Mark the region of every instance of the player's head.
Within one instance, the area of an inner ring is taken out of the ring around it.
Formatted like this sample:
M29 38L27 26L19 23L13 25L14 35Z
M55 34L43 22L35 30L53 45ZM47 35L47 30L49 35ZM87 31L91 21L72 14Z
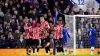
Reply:
M40 18L40 22L44 22L44 17L42 15Z
M29 18L29 22L32 22L33 21L32 18Z
M37 23L36 27L39 27L40 25L40 23Z
M28 17L26 16L24 20L24 23L28 23L29 21Z
M94 7L93 9L92 7L92 11L95 11Z
M51 32L50 37L51 38L53 38L53 34Z
M62 26L65 28L67 28L67 24L66 23Z
M95 28L95 24L92 24L91 28Z
M81 28L85 27L83 26L85 25L81 24Z
M23 34L21 34L20 37L20 39L23 39Z
M58 25L61 25L62 24L62 20L59 20L58 23Z
M57 19L56 25L60 24L59 23L59 21Z

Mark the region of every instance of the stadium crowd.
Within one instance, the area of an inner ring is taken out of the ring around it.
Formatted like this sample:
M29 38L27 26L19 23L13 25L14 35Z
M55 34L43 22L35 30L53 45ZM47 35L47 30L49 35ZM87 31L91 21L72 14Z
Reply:
M25 39L26 39L24 28L24 19L27 18L29 19L29 23L32 24L34 20L38 20L39 23L40 19L40 15L43 15L46 21L51 25L55 24L55 17L56 19L57 20L61 20L63 24L65 23L65 19L64 15L100 15L99 9L96 13L95 10L95 8L90 9L92 10L88 9L86 10L88 11L84 11L80 8L79 8L77 4L73 4L69 1L71 0L0 0L0 48L9 48L7 47L14 48L25 48L26 43ZM100 31L99 34L100 36ZM50 32L49 34L51 34ZM99 21L100 23L100 20Z

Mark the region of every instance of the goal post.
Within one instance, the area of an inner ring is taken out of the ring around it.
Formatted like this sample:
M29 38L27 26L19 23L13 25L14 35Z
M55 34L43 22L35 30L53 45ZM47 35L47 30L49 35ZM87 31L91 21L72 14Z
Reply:
M100 44L99 43L100 43L100 41L97 40L99 39L99 35L100 35L99 31L100 32L100 30L97 29L100 29L99 27L100 27L100 15L75 15L73 17L74 18L74 50L75 51L74 54L79 54L79 55L82 55L82 54L84 55L84 54L90 54L90 51L91 51L91 43L89 37L87 33L88 31L92 26L95 25L95 29L96 29L96 37L95 37L96 39L95 40L96 40L96 45L95 45L95 49L94 50L95 50L94 54L97 54L98 50L97 49L100 48ZM81 51L81 54L80 53L79 51L77 51L77 49L81 49L85 51ZM96 49L96 50L95 50Z
M76 51L75 46L75 42L74 37L75 39L74 34L74 17L70 15L65 15L65 22L67 25L69 34L71 37L72 38L68 38L67 41L67 48L70 49L71 49L73 55L74 54L75 54ZM65 46L64 48L66 48Z

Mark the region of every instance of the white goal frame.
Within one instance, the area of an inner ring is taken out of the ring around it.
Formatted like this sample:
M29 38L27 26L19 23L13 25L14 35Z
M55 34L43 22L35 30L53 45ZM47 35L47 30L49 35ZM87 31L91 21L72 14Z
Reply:
M74 20L73 24L74 28L74 55L76 55L76 17L83 17L96 18L100 18L100 15L73 15L73 20Z

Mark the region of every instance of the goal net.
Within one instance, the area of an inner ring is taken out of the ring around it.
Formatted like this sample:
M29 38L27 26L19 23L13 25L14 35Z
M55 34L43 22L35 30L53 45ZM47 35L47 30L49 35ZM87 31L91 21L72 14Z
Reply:
M90 50L91 46L90 38L89 38L88 34L87 34L90 28L94 25L96 27L94 27L96 30L96 38L95 36L96 43L95 48L100 48L100 16L98 15L76 15L74 16L75 22L75 38L76 42L75 40L76 44L75 45L76 49L89 49ZM90 51L86 52L88 53L86 53L84 50L82 54L86 54L90 54ZM97 52L97 51L96 50L96 52Z

